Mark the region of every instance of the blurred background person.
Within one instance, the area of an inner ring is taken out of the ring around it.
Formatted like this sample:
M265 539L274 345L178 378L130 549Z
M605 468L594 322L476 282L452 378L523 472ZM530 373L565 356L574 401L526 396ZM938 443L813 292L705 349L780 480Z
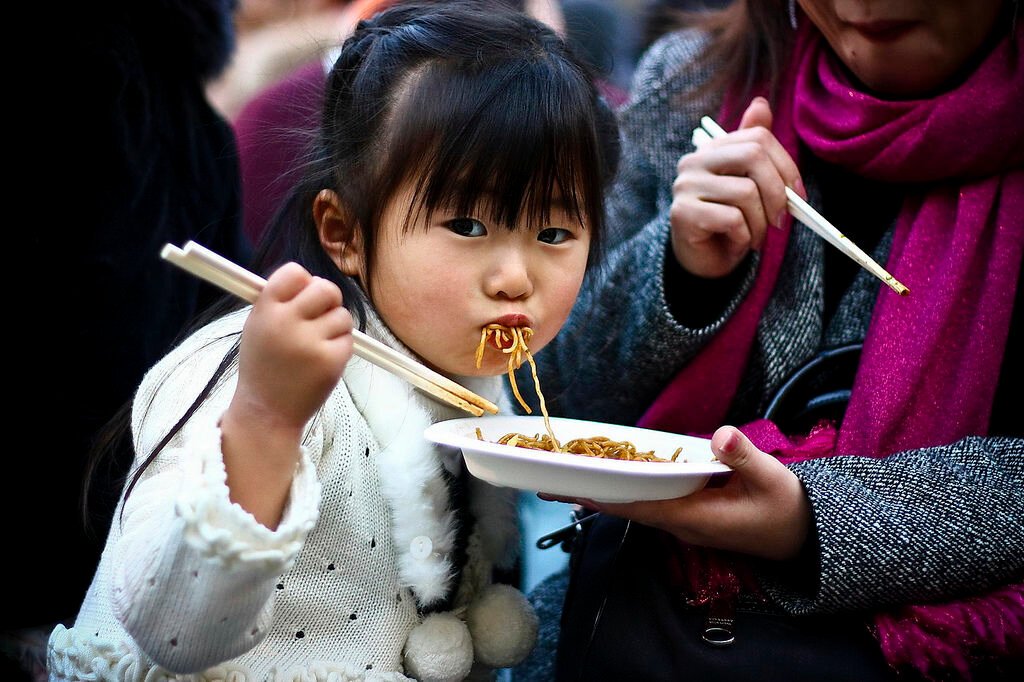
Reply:
M26 71L34 114L19 131L29 144L14 143L15 195L43 218L14 231L12 279L22 285L14 303L18 330L18 364L25 368L12 379L14 440L8 481L21 489L4 495L13 560L4 563L5 583L21 594L5 604L0 642L0 680L43 675L39 663L46 635L55 623L72 621L91 580L131 454L128 446L95 473L86 528L82 518L82 490L90 452L101 429L131 397L145 370L166 352L184 324L218 293L160 260L161 245L193 238L242 263L248 260L248 249L240 228L240 189L234 138L228 124L208 105L202 86L226 64L233 45L232 0L113 0L105 3L66 7L39 20L60 50L44 55Z
M336 59L342 42L361 21L403 0L357 0L348 5L332 25L335 35L334 41L314 58L257 93L240 111L233 121L238 140L243 190L243 221L245 234L253 244L257 244L285 194L296 180L294 170L299 167L318 125L326 74ZM564 22L558 0L478 0L502 6L511 6L528 12L559 32L564 31Z
M639 52L642 53L661 37L683 23L690 22L693 14L721 9L730 4L733 0L646 0L637 11L640 27Z
M349 13L347 9L350 4L365 5L362 1L338 0L237 0L238 6L234 16L237 46L228 66L219 76L207 85L208 98L215 108L228 120L234 119L246 104L260 91L278 81L300 66L319 57L327 50L338 44L340 38L348 33Z

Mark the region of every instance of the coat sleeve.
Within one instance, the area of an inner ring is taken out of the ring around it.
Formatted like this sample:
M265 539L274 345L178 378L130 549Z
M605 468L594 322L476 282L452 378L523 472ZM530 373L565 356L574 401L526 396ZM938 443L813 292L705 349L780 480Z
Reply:
M291 489L290 500L277 530L269 530L229 499L218 422L231 397L235 381L231 370L225 380L160 452L123 505L121 537L114 551L115 563L111 588L115 614L142 650L156 662L174 672L194 672L235 657L257 645L267 633L273 616L273 592L277 577L291 565L318 516L320 489L310 457L322 438L317 431L308 435ZM146 375L134 400L132 424L138 463L150 453L195 398L237 336L216 337L201 332L174 351Z
M885 458L837 457L806 461L789 466L804 485L812 506L817 552L809 551L812 581L790 571L793 566L775 566L762 582L778 603L793 613L883 608L888 606L942 601L981 593L1024 577L1024 495L1024 438L970 437L949 445L897 453Z

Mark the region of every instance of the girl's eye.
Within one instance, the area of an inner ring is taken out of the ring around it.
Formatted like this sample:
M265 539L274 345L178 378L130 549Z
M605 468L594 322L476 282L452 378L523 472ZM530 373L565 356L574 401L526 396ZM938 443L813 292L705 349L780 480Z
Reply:
M445 223L446 227L453 232L461 236L470 237L479 237L487 234L487 228L478 220L470 218L455 218Z
M572 237L572 233L568 230L563 228L548 227L540 231L538 235L538 240L545 243L552 244L559 244Z

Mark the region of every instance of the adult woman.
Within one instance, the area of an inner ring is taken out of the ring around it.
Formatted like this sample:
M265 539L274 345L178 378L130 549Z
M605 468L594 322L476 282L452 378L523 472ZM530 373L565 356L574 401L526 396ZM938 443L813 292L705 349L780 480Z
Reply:
M1011 412L1011 392L1021 379L1021 362L1006 350L1020 345L1024 324L1019 284L1024 231L1024 134L1015 120L1024 104L1024 32L1015 19L1016 3L799 1L801 10L768 0L749 0L705 21L701 29L673 33L653 48L639 68L634 99L623 113L625 167L610 206L610 225L620 236L604 278L591 284L569 324L578 327L542 357L546 389L563 415L706 434L722 423L753 423L717 431L712 446L736 471L726 485L676 501L593 506L604 512L576 551L558 659L562 679L675 679L684 670L696 679L753 679L774 668L789 679L884 679L897 670L927 677L1002 676L1024 656L1024 591L1014 583L1024 577L1024 507L1018 492L1024 477L1024 431ZM909 298L895 295L786 215L785 184L804 195L911 289ZM733 133L694 152L689 138L701 115L711 113ZM829 399L807 400L798 378L831 363L841 370L812 378L811 387L825 383ZM815 427L810 439L789 440L815 423L821 403L839 428ZM704 640L734 640L728 647L705 647ZM853 390L832 390L846 373ZM797 386L797 395L776 396L782 386ZM767 413L778 422L751 421Z

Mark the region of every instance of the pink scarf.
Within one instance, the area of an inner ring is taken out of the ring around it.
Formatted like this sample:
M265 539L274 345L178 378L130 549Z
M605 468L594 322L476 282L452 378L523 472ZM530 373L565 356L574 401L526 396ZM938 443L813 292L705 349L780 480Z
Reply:
M885 101L863 92L848 78L814 27L803 21L788 69L789 78L776 106L773 132L795 159L802 146L825 161L884 182L922 183L922 189L910 188L899 215L887 269L911 289L910 297L900 297L881 284L848 408L837 441L821 448L822 433L809 441L791 442L760 422L745 430L762 449L788 454L787 460L846 454L879 457L909 449L947 444L967 436L986 434L1005 348L1024 247L1024 86L1024 33L1019 26L993 50L966 80L949 92L927 100ZM1024 586L1014 585L981 598L946 604L904 608L875 618L883 653L894 667L912 666L927 677L955 672L969 680L969 658L982 652L1004 656L1024 638ZM639 426L685 433L709 433L723 422L747 363L759 318L775 286L791 229L807 229L787 223L783 230L770 230L751 291L714 340L666 387L639 421ZM720 120L735 127L741 105L729 96ZM993 631L992 617L1003 623Z

